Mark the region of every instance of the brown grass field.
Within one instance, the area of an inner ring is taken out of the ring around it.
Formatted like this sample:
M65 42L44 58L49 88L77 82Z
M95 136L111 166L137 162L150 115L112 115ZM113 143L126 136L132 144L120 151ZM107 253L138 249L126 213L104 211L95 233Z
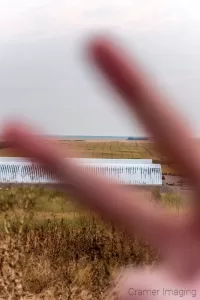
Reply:
M85 211L73 203L70 197L59 192L38 187L29 188L25 187L16 188L10 187L0 190L0 295L0 299L69 299L86 300L119 299L114 291L107 295L109 286L115 286L114 279L120 268L130 265L148 265L152 268L159 259L158 253L145 242L140 240L136 237L131 240L123 230L119 231L111 224L105 224L89 211ZM173 167L167 163L167 159L156 151L153 143L144 142L125 142L113 141L106 142L78 141L54 141L64 149L68 146L79 151L79 155L83 157L126 158L153 158L154 162L162 163L164 173L170 173L175 174ZM165 194L156 189L148 192L153 193L156 201L162 202L165 207L177 213L182 213L183 202L180 195L171 193ZM10 151L1 150L0 156L14 156Z
M84 140L80 141L68 140L47 140L47 143L54 143L59 145L63 151L67 153L67 148L77 151L77 157L102 158L118 158L122 159L135 158L147 158L145 159L152 158L154 163L162 164L162 170L163 174L167 175L179 175L179 173L176 169L176 167L167 157L163 155L158 151L155 143L147 141L111 141L103 140L105 141ZM4 150L0 149L0 156L14 156L15 154L9 150L5 149Z

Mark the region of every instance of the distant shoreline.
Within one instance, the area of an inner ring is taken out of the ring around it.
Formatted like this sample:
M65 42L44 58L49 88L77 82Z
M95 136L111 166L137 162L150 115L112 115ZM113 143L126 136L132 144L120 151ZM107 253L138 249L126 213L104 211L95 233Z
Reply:
M66 136L62 135L58 136L53 136L47 135L49 136L43 136L44 138L49 139L53 139L67 141L67 140L72 141L149 141L154 139L155 138L147 137L143 137L137 136L139 137L127 136Z

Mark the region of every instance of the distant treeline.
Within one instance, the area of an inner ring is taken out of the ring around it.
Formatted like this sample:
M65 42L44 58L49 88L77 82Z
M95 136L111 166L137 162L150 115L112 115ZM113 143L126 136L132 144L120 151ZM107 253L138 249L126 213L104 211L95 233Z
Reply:
M155 138L151 137L129 137L125 140L145 140L143 141L147 140L151 140Z

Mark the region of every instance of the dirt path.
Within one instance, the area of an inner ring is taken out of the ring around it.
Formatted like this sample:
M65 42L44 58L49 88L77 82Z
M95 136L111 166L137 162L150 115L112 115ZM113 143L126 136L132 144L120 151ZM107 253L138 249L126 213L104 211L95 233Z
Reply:
M187 182L184 178L177 176L166 175L164 176L163 177L163 185L161 189L162 192L167 192L184 193L190 193L191 191L191 189Z

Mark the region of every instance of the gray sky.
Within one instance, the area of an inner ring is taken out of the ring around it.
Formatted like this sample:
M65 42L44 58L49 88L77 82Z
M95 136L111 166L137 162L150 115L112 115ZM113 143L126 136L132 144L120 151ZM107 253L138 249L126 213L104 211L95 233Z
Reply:
M130 115L126 107L122 107L116 96L99 79L98 74L88 65L84 56L84 41L96 32L108 32L113 33L130 53L138 58L142 64L155 79L159 88L169 95L169 101L189 120L195 136L200 136L200 38L200 5L198 0L162 0L67 0L0 0L0 86L1 106L0 115L1 123L10 116L18 117L22 116L40 127L47 134L97 135L139 135L144 133L135 118Z

